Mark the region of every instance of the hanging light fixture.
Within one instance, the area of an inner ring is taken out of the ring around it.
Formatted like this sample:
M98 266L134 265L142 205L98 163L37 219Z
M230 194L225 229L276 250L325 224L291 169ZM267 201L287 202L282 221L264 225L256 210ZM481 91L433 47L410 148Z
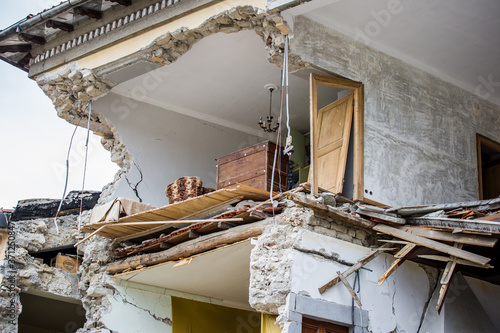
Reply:
M272 97L273 91L278 89L277 85L273 84L268 84L264 86L270 93L269 114L267 117L266 123L265 124L261 116L260 119L258 123L262 129L266 132L275 132L279 127L279 120L278 118L278 122L273 126L272 127L273 117L271 113L272 109Z

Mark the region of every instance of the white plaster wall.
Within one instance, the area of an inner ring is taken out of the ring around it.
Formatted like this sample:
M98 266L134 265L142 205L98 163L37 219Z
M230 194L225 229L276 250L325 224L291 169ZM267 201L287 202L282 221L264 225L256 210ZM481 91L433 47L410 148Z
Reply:
M143 202L158 206L168 205L168 200L165 195L165 186L181 176L200 176L205 186L215 188L216 180L216 159L232 152L265 140L262 138L203 121L113 93L109 94L95 102L94 109L108 120L120 134L126 147L134 159L135 164L141 169L144 178L137 188ZM137 199L135 195L126 181L121 180L114 195ZM140 175L136 166L133 164L127 178L135 185L140 179Z
M171 320L172 316L171 299L169 295L119 286L116 286L117 291L108 298L111 310L109 312L102 315L102 321L107 328L113 331L124 333L163 332L167 333L172 332Z
M488 282L465 276L465 280L484 310L488 315L490 319L495 327L497 332L500 332L500 318L499 314L500 304L500 286L492 284Z
M500 107L414 67L303 17L295 17L291 49L304 60L329 71L363 83L365 87L365 169L365 189L374 192L368 198L391 205L405 205L452 202L478 199L476 160L475 135L479 133L500 142Z
M372 271L360 269L360 298L363 309L369 312L369 332L390 332L396 329L399 332L416 332L429 294L429 283L426 273L416 264L412 262L406 262L381 285L377 287L378 279L388 268L393 260L392 256L383 254L364 266ZM351 306L352 298L342 283L337 284L322 294L319 293L318 288L335 277L337 271L343 272L349 267L327 258L329 256L337 257L341 261L353 263L369 252L367 248L308 231L303 231L294 247L302 250L293 252L291 275L291 292L344 305ZM353 287L355 275L354 274L346 278ZM325 257L310 253L323 253Z

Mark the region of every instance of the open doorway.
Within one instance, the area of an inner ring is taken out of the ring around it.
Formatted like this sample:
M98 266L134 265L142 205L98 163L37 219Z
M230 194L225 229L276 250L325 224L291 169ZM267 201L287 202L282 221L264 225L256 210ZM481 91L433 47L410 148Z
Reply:
M500 143L494 141L479 134L476 135L477 151L478 178L479 192L479 199L488 199L495 198L500 196Z

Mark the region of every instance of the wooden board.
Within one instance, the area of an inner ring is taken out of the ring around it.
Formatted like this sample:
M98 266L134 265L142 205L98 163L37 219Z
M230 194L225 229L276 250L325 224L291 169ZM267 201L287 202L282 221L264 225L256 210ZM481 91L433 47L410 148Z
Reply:
M314 161L317 183L318 187L321 187L333 193L342 193L343 182L346 164L353 110L353 98L354 94L351 93L346 96L334 102L319 110L318 115L317 125L313 134L314 147L315 151L314 157Z
M491 259L445 244L429 239L419 236L385 225L381 224L374 226L373 230L385 233L410 242L436 250L442 252L447 253L453 256L474 262L484 266L491 261Z
M81 228L83 232L91 233L106 225L106 227L97 233L104 237L113 239L118 238L123 239L135 234L142 234L159 226L154 224L120 225L118 224L126 222L176 221L182 220L194 215L203 210L206 210L232 199L240 197L247 199L258 201L266 200L270 195L268 192L260 190L242 184L238 184L233 186L215 191L198 197L188 199L184 201L165 206L122 218L115 222L105 222L86 225ZM166 222L162 227L163 229L183 227L182 225L170 225Z

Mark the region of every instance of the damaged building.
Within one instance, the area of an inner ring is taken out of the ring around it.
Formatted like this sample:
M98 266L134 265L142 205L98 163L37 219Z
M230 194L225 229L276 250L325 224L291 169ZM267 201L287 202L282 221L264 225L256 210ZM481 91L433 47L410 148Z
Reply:
M47 199L20 201L14 212L3 212L0 237L2 268L0 327L3 332L354 332L500 332L499 244L500 224L500 83L498 35L500 4L485 0L475 2L279 0L70 0L26 18L0 32L0 59L27 72L53 103L58 116L97 134L120 170L102 192L71 192L63 202Z

